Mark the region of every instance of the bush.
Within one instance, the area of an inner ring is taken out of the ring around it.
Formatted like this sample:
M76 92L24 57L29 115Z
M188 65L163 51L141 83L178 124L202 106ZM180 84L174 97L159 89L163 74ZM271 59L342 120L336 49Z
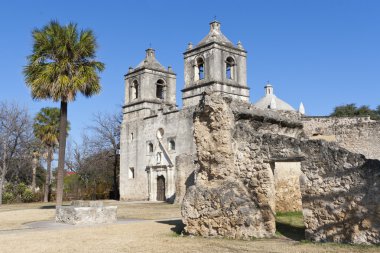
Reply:
M39 201L42 193L38 194L39 193L33 193L31 189L24 183L20 183L16 185L14 185L10 183L9 183L5 185L2 198L3 203L8 203L6 204L13 203L18 203L23 202L28 203L30 202Z
M13 193L12 192L8 192L7 191L3 192L2 198L2 202L6 204L9 204L14 202L15 201L15 197Z
M28 188L26 184L24 183L18 183L20 184L16 185L15 190L14 188L15 193L19 196L23 196L22 195Z
M26 188L22 194L21 197L21 201L25 203L27 203L31 202L36 201L37 197L38 198L37 194L33 193L31 189L27 188Z
M7 183L4 187L4 192L13 192L14 188L14 185L10 183Z

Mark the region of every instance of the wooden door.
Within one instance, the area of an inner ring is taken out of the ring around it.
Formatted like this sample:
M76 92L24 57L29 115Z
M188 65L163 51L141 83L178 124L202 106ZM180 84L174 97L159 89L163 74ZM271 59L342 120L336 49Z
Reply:
M158 176L157 179L157 201L165 201L165 180L164 176Z

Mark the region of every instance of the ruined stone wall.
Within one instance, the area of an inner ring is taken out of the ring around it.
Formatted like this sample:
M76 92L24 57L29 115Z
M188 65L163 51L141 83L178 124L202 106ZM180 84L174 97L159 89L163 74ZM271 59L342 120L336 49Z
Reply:
M375 159L380 159L380 121L376 121L372 120L368 117L306 117L302 119L303 120L305 133L312 139L324 139L324 140L337 142L341 146L353 152L363 154L368 158Z
M194 135L196 143L199 168L197 172L196 185L189 188L185 196L182 207L183 220L186 225L185 231L189 234L207 236L220 236L232 238L271 237L275 232L275 219L274 214L275 194L273 173L270 164L264 162L267 158L256 153L258 146L255 142L244 142L236 138L234 133L239 130L236 121L242 120L249 122L255 133L262 134L273 132L287 136L297 137L302 135L302 124L292 119L293 115L280 116L270 111L264 111L256 109L249 104L239 103L227 99L223 100L218 96L206 96L203 102L195 113L194 126ZM251 117L253 110L255 115Z
M266 134L260 137L261 147L269 147L261 150L262 152L277 159L286 153L306 157L301 164L302 175L301 180L301 187L303 212L306 229L306 238L313 241L324 242L370 243L375 244L380 242L380 161L367 159L362 155L353 153L334 144L318 140L301 140Z
M279 134L267 133L262 135L258 134L250 120L236 120L234 138L240 146L239 151L248 154L255 154L252 158L258 161L257 157L264 157L263 163L285 159L295 159L303 157L301 164L302 173L300 182L304 220L306 228L306 238L313 241L323 241L357 243L380 243L380 161L367 159L362 155L353 153L335 144L317 140L308 140L304 138L293 138Z
M270 164L284 160L301 160L301 183L302 205L307 239L314 241L326 241L356 243L380 243L380 161L365 159L363 155L353 153L332 143L304 138L300 122L276 113L258 110L246 104L240 104L215 96L207 96L196 112L194 122L194 134L196 142L199 167L196 184L188 189L182 205L183 220L186 226L185 230L188 234L207 236L221 236L233 238L267 237L274 235L275 229L274 206L275 192L273 175Z

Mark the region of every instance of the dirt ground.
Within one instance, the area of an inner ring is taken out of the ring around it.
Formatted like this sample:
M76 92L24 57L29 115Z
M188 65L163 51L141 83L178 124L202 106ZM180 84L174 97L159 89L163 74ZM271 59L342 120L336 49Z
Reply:
M274 239L256 240L247 241L183 236L178 235L183 226L180 218L180 206L161 203L135 203L107 201L106 205L118 205L118 218L123 219L139 219L120 224L89 226L67 226L59 228L31 228L29 223L36 221L53 220L55 211L53 204L46 205L42 204L4 205L0 207L0 253L13 252L126 252L205 252L209 253L218 252L303 252L311 253L318 252L380 252L379 247L341 245L333 244L315 244L295 241L281 235Z

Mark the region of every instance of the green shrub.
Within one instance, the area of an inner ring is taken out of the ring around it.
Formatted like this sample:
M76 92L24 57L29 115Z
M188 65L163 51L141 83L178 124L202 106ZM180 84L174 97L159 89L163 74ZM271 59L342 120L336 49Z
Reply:
M2 202L8 204L13 203L15 201L15 197L13 193L12 192L8 192L6 191L4 192L3 193L2 198Z
M7 183L4 188L4 192L13 192L14 190L14 185L10 183Z
M18 203L22 202L26 203L30 202L39 201L42 197L43 192L37 193L33 193L33 191L24 183L20 183L16 185L9 183L5 185L2 198L3 202L8 204L11 203Z
M24 183L19 183L15 188L15 192L18 196L22 196L22 195L26 190L28 188L26 184Z
M21 197L21 201L25 203L27 203L35 201L37 199L37 195L34 193L33 193L31 189L27 188L26 188L22 194Z

